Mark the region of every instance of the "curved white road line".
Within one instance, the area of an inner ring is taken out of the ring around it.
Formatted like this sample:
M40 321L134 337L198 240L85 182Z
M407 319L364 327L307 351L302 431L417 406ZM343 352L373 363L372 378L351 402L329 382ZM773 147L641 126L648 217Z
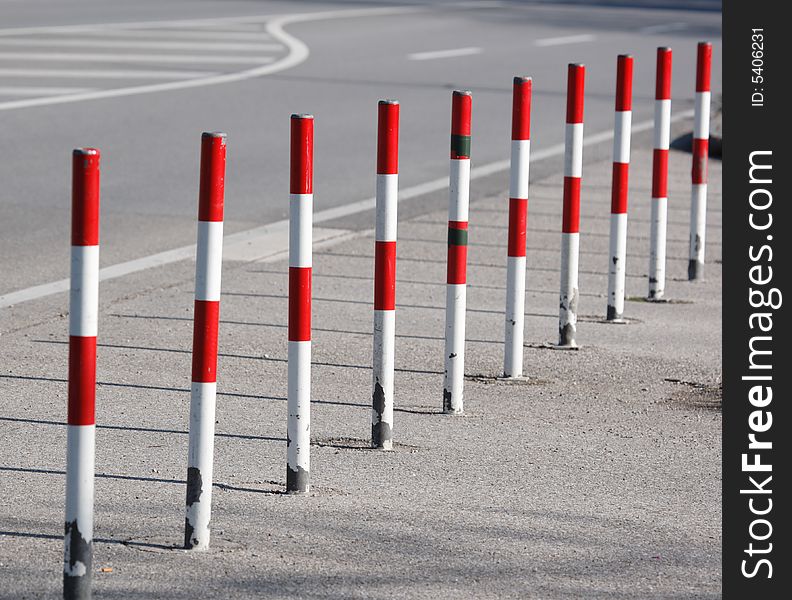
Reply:
M289 54L275 62L241 71L194 79L72 94L53 97L45 97L0 103L0 111L136 95L178 90L237 82L279 72L293 67L305 61L310 53L309 48L300 40L284 31L284 26L298 22L383 15L404 14L423 11L420 7L404 7L402 8L380 8L328 11L314 13L296 14L272 17L264 22L265 33L286 46ZM8 29L0 30L0 36L18 35L36 33L40 34L55 31L78 32L82 30L104 27L115 27L144 26L164 27L206 25L225 23L261 22L266 17L240 17L224 19L207 19L187 21L167 21L147 23L56 27L44 28Z
M288 248L288 220L282 220L252 229L224 236L224 258L231 260L234 254L245 256L245 260L255 260L280 254ZM194 259L196 250L195 244L128 261L100 269L99 280L103 281L188 259ZM64 279L0 295L0 309L69 290L70 279ZM312 220L316 224L375 209L375 197L362 200L316 212ZM449 179L445 176L434 180L399 190L400 202L447 188ZM506 171L510 165L509 159L486 164L471 169L471 180ZM533 163L563 154L565 144L561 143L540 150L532 155ZM612 140L614 134L613 130L607 130L586 137L582 143L587 146ZM632 133L650 130L655 125L652 119L633 124ZM693 117L693 110L687 110L676 114L670 120L674 122ZM246 247L254 244L260 253L254 257ZM344 239L344 235L338 235L338 240Z

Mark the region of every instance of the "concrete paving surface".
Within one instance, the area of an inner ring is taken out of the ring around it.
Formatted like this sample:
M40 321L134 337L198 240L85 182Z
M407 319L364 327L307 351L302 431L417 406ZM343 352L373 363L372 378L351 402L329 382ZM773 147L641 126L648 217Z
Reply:
M287 262L282 255L256 261L226 261L223 275L212 549L204 553L177 549L183 537L194 263L183 261L103 283L100 292L94 576L96 598L374 598L715 598L720 596L721 524L720 442L721 320L721 163L711 161L706 280L686 282L691 157L683 152L671 152L667 304L646 303L651 153L649 136L635 136L632 160L625 325L605 324L611 167L609 142L585 150L581 227L579 351L553 351L557 328L562 179L559 167L531 180L529 213L525 381L498 380L502 363L507 208L505 173L498 194L481 194L474 185L470 218L465 415L442 415L442 390L446 215L443 197L411 200L400 221L398 249L395 448L391 453L367 449L370 427L373 231L337 222L339 236L314 248L312 493L306 497L285 496ZM59 598L61 588L67 352L67 294L58 294L0 312L0 472L0 598ZM690 121L677 124L677 134L690 130Z

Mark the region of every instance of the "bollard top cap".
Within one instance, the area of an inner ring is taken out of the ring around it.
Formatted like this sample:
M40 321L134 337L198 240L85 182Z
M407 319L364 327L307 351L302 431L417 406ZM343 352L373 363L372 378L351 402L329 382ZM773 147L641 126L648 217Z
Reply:
M202 139L210 138L215 139L219 138L220 139L225 139L227 136L227 134L223 132L203 132L202 135Z
M633 55L629 54L620 54L619 53L618 58L623 59L632 59L633 57Z
M307 113L294 113L291 115L291 119L314 119L314 115Z
M395 99L380 99L377 104L384 105L399 105L399 101Z
M73 156L98 156L100 153L99 149L91 147L86 147L84 148L77 148L73 150Z
M699 43L698 41L698 46L712 47L712 43L708 41L700 41Z
M582 63L569 63L568 65L569 67L580 68L584 68L586 64Z
M469 90L454 90L452 95L461 96L472 96L472 92Z
M668 46L660 46L656 49L659 51L664 52L671 52L672 50L672 48Z
M515 76L513 79L513 83L516 84L521 84L528 83L532 82L532 77L528 76Z

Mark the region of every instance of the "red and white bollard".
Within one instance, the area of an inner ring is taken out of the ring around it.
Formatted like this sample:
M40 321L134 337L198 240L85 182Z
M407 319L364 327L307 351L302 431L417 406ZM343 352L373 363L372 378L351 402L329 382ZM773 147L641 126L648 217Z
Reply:
M397 224L398 178L399 103L395 100L379 100L378 108L375 256L374 293L373 378L371 442L373 447L388 450L392 449L394 394L396 249Z
M614 133L610 237L610 249L608 265L608 296L606 318L608 322L622 322L625 298L627 226L628 188L630 153L633 58L628 55L619 55L617 61L616 106Z
M710 125L711 73L712 45L708 42L699 42L697 49L696 92L694 110L693 153L692 178L690 246L688 273L689 280L702 279L705 257L705 245L707 189L708 153L709 131Z
M224 133L203 133L201 145L198 228L196 261L192 373L184 547L188 549L205 549L209 547L211 508L216 396L216 378L222 258L225 169L226 157L226 137Z
M291 117L290 213L289 224L289 314L288 318L287 469L286 491L290 493L309 493L310 456L310 396L311 374L311 303L312 259L313 168L313 145L314 119L312 115L294 113Z
M452 102L448 234L446 315L445 324L445 361L443 403L444 412L458 414L463 413L464 356L465 346L466 272L468 233L472 94L468 91L453 91Z
M559 348L577 348L576 339L577 309L578 305L579 223L580 209L580 191L582 172L583 126L585 66L581 64L569 64L568 69L567 107L566 116L565 149L561 254L559 329Z
M653 162L650 237L649 283L648 299L658 301L663 299L665 282L666 254L668 157L670 141L671 93L672 49L665 47L658 47L657 52Z
M67 449L63 591L66 600L83 600L91 598L92 577L95 439L96 350L98 319L100 164L100 152L96 148L74 149L72 164L71 282L70 290Z
M510 176L509 222L508 231L506 307L505 324L504 377L522 377L523 361L524 317L526 270L526 236L528 199L530 139L530 117L532 93L532 81L530 77L515 77L513 84L512 129Z

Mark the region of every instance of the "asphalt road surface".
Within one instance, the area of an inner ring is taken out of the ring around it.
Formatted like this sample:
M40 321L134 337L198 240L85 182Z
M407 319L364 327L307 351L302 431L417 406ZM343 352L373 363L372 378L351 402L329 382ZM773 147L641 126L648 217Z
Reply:
M5 143L0 169L0 295L67 278L71 148L94 145L103 152L102 185L101 265L105 267L194 243L199 140L202 130L222 130L229 136L225 232L243 231L287 216L288 116L297 111L316 115L316 210L344 205L373 196L376 100L395 97L402 103L400 185L406 189L447 174L450 92L457 87L474 91L473 166L480 166L508 159L512 76L522 73L534 77L533 150L561 143L567 62L587 64L585 131L592 133L611 129L616 54L630 53L636 56L634 122L652 118L655 47L669 44L675 51L673 91L676 111L692 106L695 44L700 38L714 41L713 90L720 90L720 12L679 9L681 2L435 2L415 4L340 2L189 2L181 0L37 2L0 0L0 127ZM702 1L695 8L717 8L719 3Z

